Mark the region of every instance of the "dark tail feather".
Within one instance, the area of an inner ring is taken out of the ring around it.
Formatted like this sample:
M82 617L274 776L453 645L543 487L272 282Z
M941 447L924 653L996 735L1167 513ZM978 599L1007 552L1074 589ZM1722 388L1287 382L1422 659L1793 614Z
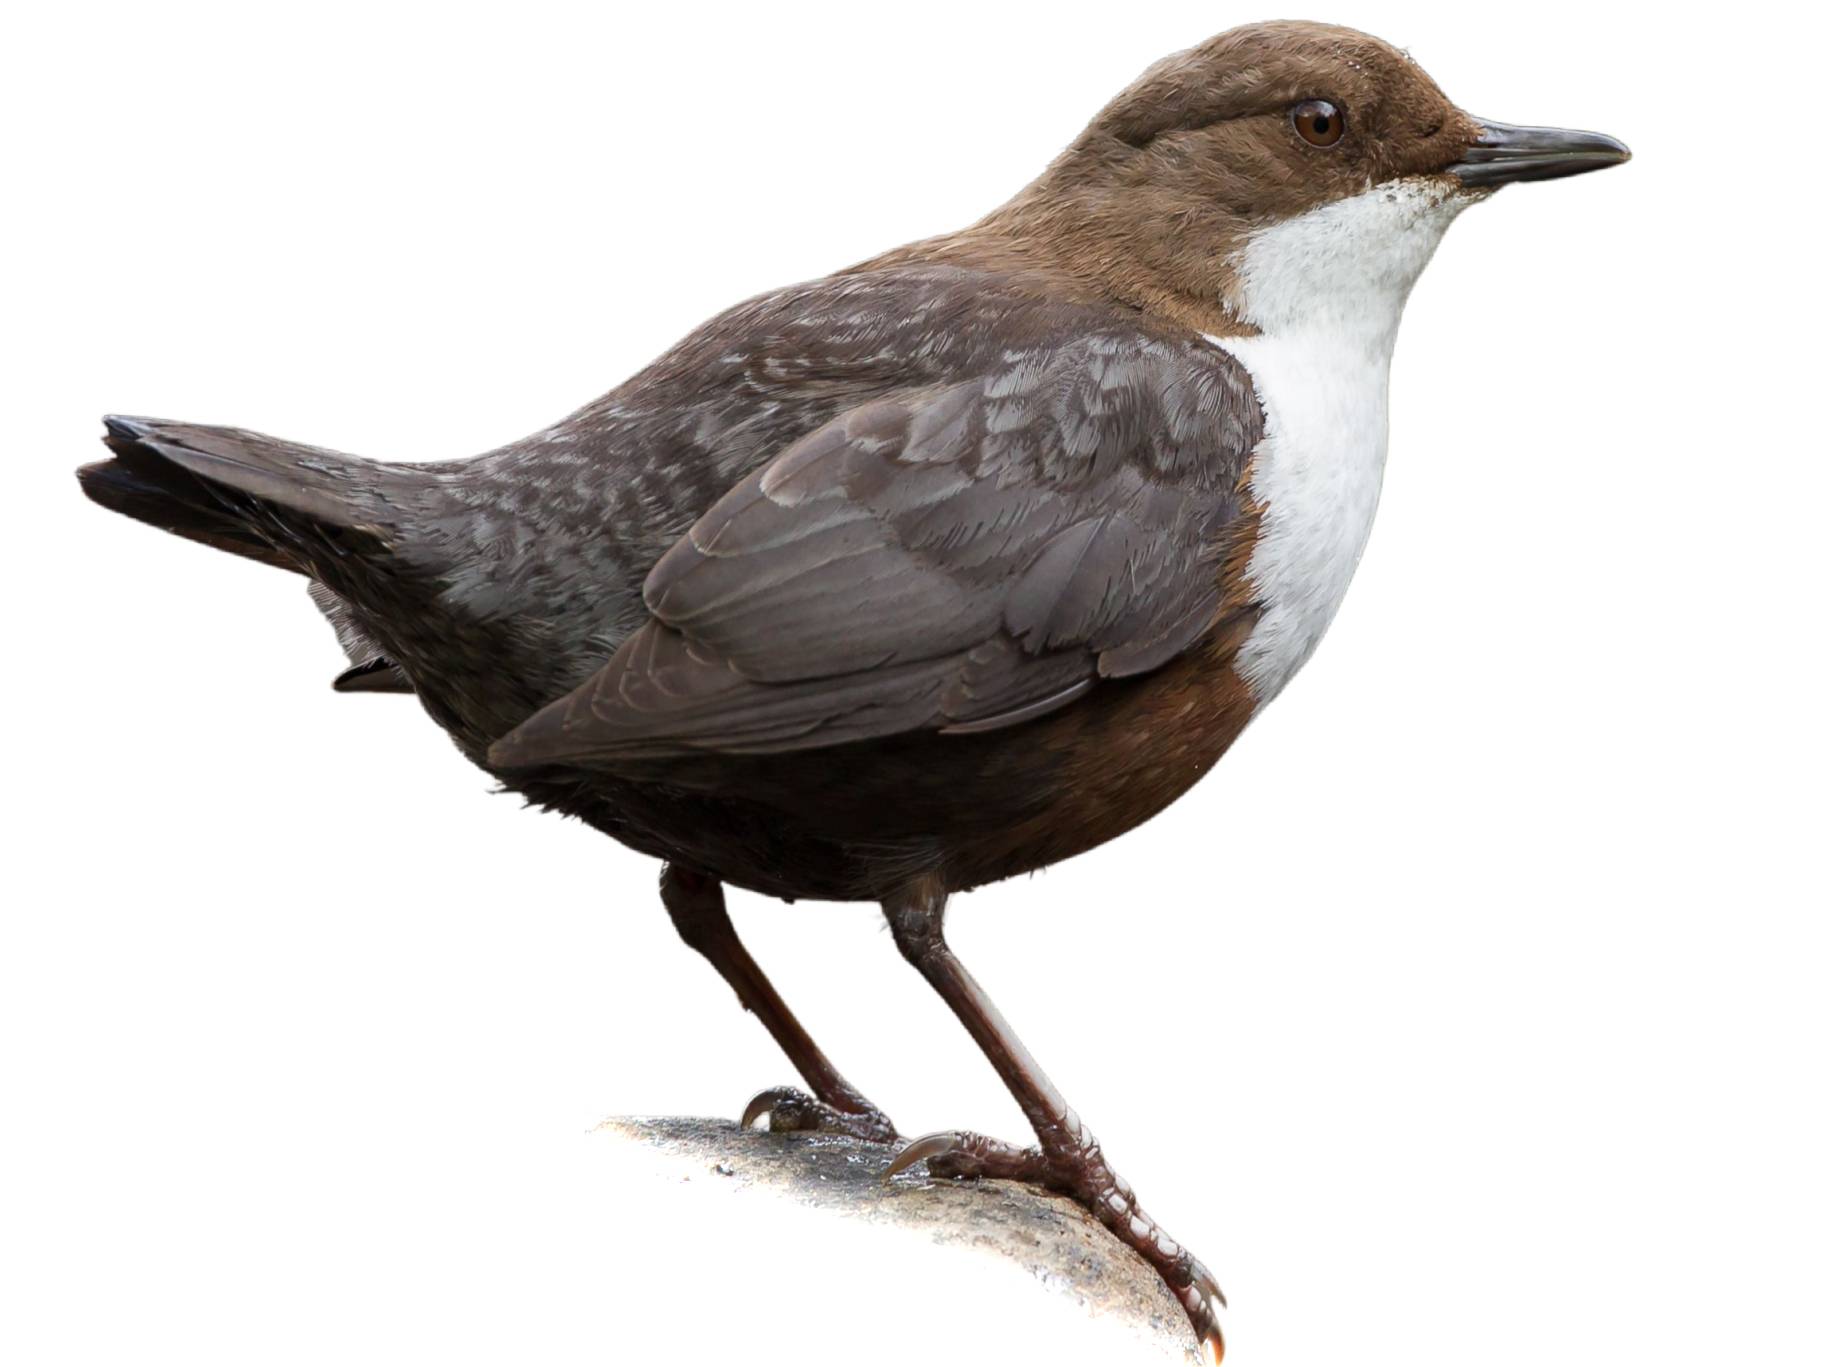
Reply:
M407 466L388 466L239 430L109 416L105 440L113 458L80 468L77 476L86 495L108 509L212 547L312 577L312 597L331 622L353 666L335 682L339 691L412 692L412 682L359 625L349 603L363 599L395 600L411 573L392 552L400 518L432 487L426 475Z
M403 477L390 467L241 430L109 416L105 441L114 457L77 471L85 494L113 511L232 553L311 575L325 558L334 560L350 552L384 553L388 547L388 496Z
M175 465L125 456L83 466L76 472L83 491L93 501L110 510L195 541L280 568L302 572L303 566L236 518L229 516L201 482Z

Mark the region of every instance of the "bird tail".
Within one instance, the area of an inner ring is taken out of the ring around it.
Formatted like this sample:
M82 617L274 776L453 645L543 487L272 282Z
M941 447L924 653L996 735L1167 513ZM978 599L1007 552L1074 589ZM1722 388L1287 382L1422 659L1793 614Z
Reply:
M136 418L108 417L106 441L113 458L82 467L77 473L84 492L100 505L140 521L241 556L323 579L324 565L352 552L387 554L400 500L409 496L407 467L388 466L239 430Z
M412 692L409 678L362 626L355 610L360 605L384 613L419 586L434 584L439 569L437 540L399 551L405 525L437 497L434 477L422 468L374 462L239 430L136 418L108 417L104 439L113 456L78 469L79 482L88 497L112 511L228 552L310 577L312 598L328 619L351 664L335 682L339 692Z

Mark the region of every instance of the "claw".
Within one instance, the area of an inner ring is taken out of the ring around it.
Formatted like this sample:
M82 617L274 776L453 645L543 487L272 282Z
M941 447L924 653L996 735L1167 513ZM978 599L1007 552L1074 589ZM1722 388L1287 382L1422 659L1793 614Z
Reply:
M954 1132L933 1132L913 1140L895 1155L882 1174L883 1183L919 1162L940 1156L951 1151L956 1145L957 1137Z
M1225 1309L1228 1305L1225 1295L1212 1276L1205 1275L1208 1291L1215 1301Z
M749 1101L739 1120L740 1129L752 1129L761 1116L768 1117L768 1130L773 1133L814 1131L846 1135L874 1143L894 1143L899 1137L889 1119L862 1099L856 1109L839 1109L794 1087L778 1086L760 1092Z
M797 1099L800 1094L795 1089L787 1087L774 1087L759 1092L747 1104L740 1118L739 1127L744 1130L753 1128L762 1115L766 1115L781 1102Z
M1224 1355L1225 1346L1220 1325L1216 1318L1211 1300L1226 1304L1219 1289L1206 1273L1199 1276L1188 1286L1178 1292L1179 1299L1191 1321L1193 1329L1202 1337L1201 1349L1206 1349L1209 1359L1218 1367Z

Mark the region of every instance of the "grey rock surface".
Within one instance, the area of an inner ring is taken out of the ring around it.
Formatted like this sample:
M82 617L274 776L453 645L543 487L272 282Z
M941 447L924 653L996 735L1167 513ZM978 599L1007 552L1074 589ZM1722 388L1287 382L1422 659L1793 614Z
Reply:
M967 1250L1012 1264L1040 1282L1062 1302L1059 1312L1118 1322L1132 1333L1134 1361L1202 1361L1181 1307L1154 1271L1075 1203L1025 1184L998 1181L960 1182L931 1179L920 1168L883 1182L893 1149L841 1136L744 1131L725 1119L641 1118L605 1120L596 1133L631 1147L633 1164L702 1187L738 1194L764 1192L828 1214L834 1220L856 1220L910 1231L940 1249Z

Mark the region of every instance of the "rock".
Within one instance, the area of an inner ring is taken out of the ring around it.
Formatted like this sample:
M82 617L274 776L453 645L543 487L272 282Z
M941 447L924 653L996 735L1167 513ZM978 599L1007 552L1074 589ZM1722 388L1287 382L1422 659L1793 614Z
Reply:
M1153 1270L1072 1201L1019 1183L939 1181L915 1172L882 1181L892 1148L839 1136L743 1131L729 1121L682 1118L624 1118L605 1121L595 1133L610 1141L615 1180L671 1251L653 1255L650 1287L633 1301L652 1307L667 1294L665 1263L707 1249L706 1268L727 1267L720 1283L770 1314L769 1336L780 1323L803 1323L824 1343L862 1337L873 1362L909 1360L938 1351L958 1360L1179 1364L1201 1360L1181 1307ZM730 1349L739 1361L772 1359L739 1336ZM802 1361L805 1344L778 1352L777 1361ZM701 1309L701 1323L714 1319L718 1298ZM669 1178L671 1187L654 1191L652 1177Z

